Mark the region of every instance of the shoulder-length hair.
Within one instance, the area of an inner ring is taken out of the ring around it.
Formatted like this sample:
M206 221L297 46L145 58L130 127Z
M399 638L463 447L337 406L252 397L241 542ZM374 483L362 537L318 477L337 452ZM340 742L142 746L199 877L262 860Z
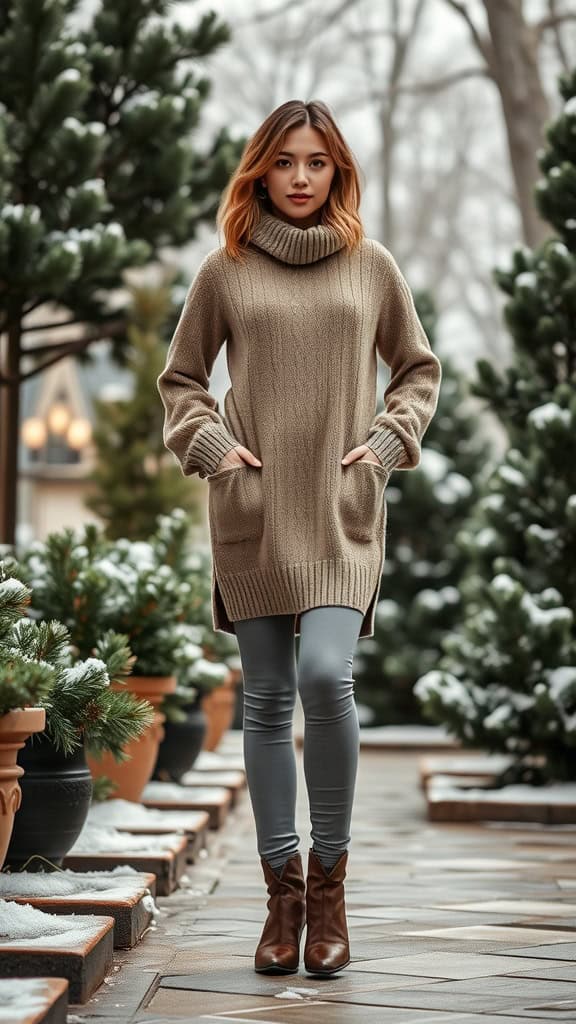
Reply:
M335 164L335 171L328 197L322 209L320 222L334 228L341 234L346 247L353 250L365 236L358 210L360 199L360 171L355 158L337 125L327 104L318 100L308 102L289 100L279 106L269 114L245 145L240 161L223 192L216 216L217 228L223 232L226 251L234 259L243 260L242 253L267 203L257 192L258 181L271 167L277 155L283 148L286 134L293 128L308 124L322 133L328 150Z

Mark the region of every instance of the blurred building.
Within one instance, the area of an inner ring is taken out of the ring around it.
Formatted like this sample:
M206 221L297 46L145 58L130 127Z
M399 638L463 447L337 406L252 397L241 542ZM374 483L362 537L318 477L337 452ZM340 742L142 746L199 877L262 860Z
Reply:
M40 374L25 381L22 386L19 447L19 464L20 472L18 541L25 545L34 539L43 539L50 531L66 526L75 526L87 522L98 522L97 518L85 505L85 498L90 488L87 478L94 464L92 433L94 422L94 398L112 400L131 395L131 374L112 362L108 354L109 346L106 341L91 345L91 363L83 364L73 357L65 358Z

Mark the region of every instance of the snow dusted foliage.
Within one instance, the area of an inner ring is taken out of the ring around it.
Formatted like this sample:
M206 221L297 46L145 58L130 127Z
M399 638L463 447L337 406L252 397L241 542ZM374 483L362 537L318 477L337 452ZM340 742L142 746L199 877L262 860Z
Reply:
M411 689L418 675L435 665L440 655L442 637L455 623L460 613L460 581L466 566L466 559L453 541L476 499L479 476L488 464L488 452L476 419L468 408L464 383L448 359L444 359L441 391L437 410L424 439L419 467L413 472L394 472L386 488L387 518L387 554L376 612L374 637L361 644L355 660L356 689L361 701L373 710L373 724L413 723L422 719L421 709ZM418 307L427 330L432 333L421 300Z
M474 509L457 534L456 542L468 559L469 570L462 583L463 621L443 638L441 659L416 682L415 691L430 719L444 724L465 743L513 755L513 767L520 775L528 755L540 755L545 763L539 779L576 780L576 385L576 233L565 225L576 213L573 183L576 170L576 72L563 80L564 112L548 129L549 148L540 159L545 176L537 193L537 202L561 235L548 240L534 253L524 247L515 251L512 270L496 277L509 299L504 311L515 342L513 362L502 378L488 363L478 363L479 380L473 391L487 400L508 431L510 446L501 465L490 474Z

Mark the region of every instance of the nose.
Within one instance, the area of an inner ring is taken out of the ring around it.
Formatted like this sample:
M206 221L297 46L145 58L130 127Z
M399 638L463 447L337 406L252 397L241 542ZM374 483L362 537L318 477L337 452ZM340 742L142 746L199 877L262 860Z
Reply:
M305 173L304 169L299 167L296 172L293 179L294 188L301 187L305 188L307 184L307 177Z

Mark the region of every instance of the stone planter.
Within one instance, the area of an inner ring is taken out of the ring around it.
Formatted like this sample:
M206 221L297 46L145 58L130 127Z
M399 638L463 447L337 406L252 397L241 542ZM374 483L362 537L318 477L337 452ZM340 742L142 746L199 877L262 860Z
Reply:
M26 867L27 872L50 870L43 857L58 867L80 834L89 812L92 795L92 778L86 762L84 747L80 747L70 755L57 751L49 737L45 735L27 741L18 759L25 773L21 781L22 795L22 806L16 818L5 862L12 871L21 870L30 858L36 856Z
M21 804L22 795L18 779L22 777L24 769L17 764L17 754L29 736L44 729L46 713L44 708L25 708L10 711L0 717L0 868L3 866L13 827L15 815Z
M148 700L155 709L154 720L141 736L129 742L124 749L130 758L119 765L109 753L97 759L89 755L87 761L94 778L106 776L115 782L117 787L110 797L139 802L145 786L152 776L157 759L159 746L164 734L163 723L166 717L158 710L165 695L175 691L177 681L174 675L168 676L129 676L124 686L136 696ZM124 689L123 684L111 683L114 688L120 690Z
M207 717L207 730L202 750L214 751L225 733L230 727L234 716L236 703L236 686L241 676L239 670L231 669L222 684L204 696L202 704Z
M181 722L164 721L164 736L160 744L153 776L154 780L179 782L185 773L192 768L202 748L207 728L207 719L202 704L202 698L199 694L197 699L183 708L187 718Z

